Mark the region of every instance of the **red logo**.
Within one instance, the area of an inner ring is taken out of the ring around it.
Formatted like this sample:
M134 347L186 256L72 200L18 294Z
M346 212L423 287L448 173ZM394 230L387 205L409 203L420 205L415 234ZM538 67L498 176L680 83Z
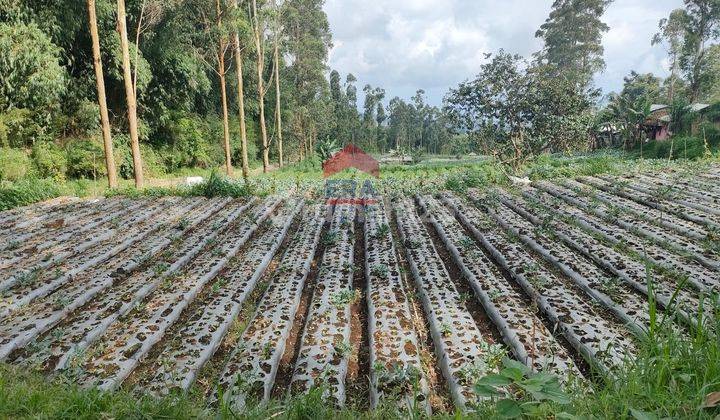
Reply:
M349 144L323 163L323 176L326 178L350 168L354 168L378 178L380 177L380 166L377 160L353 144Z
M361 187L355 179L326 179L333 175L350 168L354 168L378 178L380 177L380 166L378 161L353 144L349 144L323 163L323 176L326 178L325 193L328 204L336 205L340 204L371 205L377 203L376 198L377 194L373 186L372 181L366 180Z

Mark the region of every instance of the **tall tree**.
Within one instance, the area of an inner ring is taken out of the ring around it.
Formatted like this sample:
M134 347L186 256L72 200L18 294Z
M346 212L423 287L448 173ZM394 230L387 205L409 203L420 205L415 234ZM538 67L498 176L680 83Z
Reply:
M221 96L223 127L223 143L224 147L226 172L228 176L232 176L231 150L230 141L229 118L226 81L226 71L225 58L229 45L223 29L223 20L224 8L220 0L216 0L217 25L219 34L218 47L217 53L218 73L220 82Z
M674 102L676 82L678 77L679 60L682 50L682 45L685 31L686 21L686 15L683 9L677 9L672 11L669 17L662 19L659 23L659 32L654 35L652 39L652 45L657 45L663 43L667 43L667 48L670 62L671 74L669 78L668 101L670 103Z
M280 55L279 51L282 35L282 31L280 23L280 12L277 4L277 0L273 0L273 6L275 18L274 21L274 50L273 52L274 68L276 108L276 119L277 145L279 164L280 169L284 166L283 142L282 123L281 93L280 88Z
M603 57L604 49L602 45L602 35L610 29L601 19L612 0L554 0L549 17L536 33L536 37L543 39L545 45L541 51L535 55L538 59L554 68L557 75L568 77L584 88L590 85L594 73L604 70L605 64Z
M253 23L252 27L256 53L256 66L258 81L258 92L259 114L262 142L263 173L269 172L269 146L267 129L265 115L265 96L266 92L264 80L264 62L265 58L264 45L264 38L265 34L264 25L261 27L261 20L258 13L257 0L252 0L252 17Z
M247 132L245 114L244 84L243 75L243 50L240 39L240 17L236 15L236 29L234 32L234 42L236 66L238 97L238 106L240 130L241 144L242 175L246 181L249 177L249 162L248 151ZM231 0L236 12L238 11L238 4L239 0Z
M702 87L710 84L715 75L711 70L711 65L707 52L710 42L717 39L720 34L720 3L716 0L685 0L685 15L684 19L685 25L685 34L680 61L680 66L689 84L691 102L699 101Z
M95 0L87 0L87 5L89 16L89 23L92 43L93 55L93 61L95 72L98 97L98 104L100 109L100 113L105 157L109 188L115 188L118 186L117 173L115 165L114 154L106 95L104 77L104 73L102 64L96 11Z
M129 48L126 15L125 0L117 0L117 7L118 29L120 35L122 55L125 89L127 102L129 126L134 175L136 188L143 188L144 183L141 153L139 145L139 139L137 113L137 104L135 94L134 80L132 75Z
M285 106L293 129L286 133L290 139L298 144L298 149L305 157L308 151L312 151L320 131L326 136L330 135L336 122L332 115L332 109L328 91L328 82L326 78L326 64L331 43L331 35L326 13L323 9L324 0L285 0L282 5L281 19L284 37L283 54L287 59L287 66L284 70L283 86Z

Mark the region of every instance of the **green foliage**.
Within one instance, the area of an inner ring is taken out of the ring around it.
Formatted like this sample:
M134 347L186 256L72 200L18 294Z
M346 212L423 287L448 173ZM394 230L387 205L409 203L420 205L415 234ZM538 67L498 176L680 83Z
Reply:
M323 163L327 160L339 151L340 151L340 147L336 141L332 139L327 138L327 139L319 141L316 146L316 152Z
M212 153L207 142L208 136L208 124L198 117L181 117L170 120L165 129L168 135L168 143L163 147L162 152L166 167L171 171L176 170L182 167L195 167L208 168L218 162L213 162L210 155Z
M253 194L253 191L250 185L227 179L215 171L213 171L207 181L192 187L189 192L189 195L202 196L210 198L215 197L245 197Z
M51 39L35 25L14 24L6 24L0 23L0 72L3 76L3 82L0 86L0 111L5 111L9 109L21 109L44 110L58 102L65 88L65 70L59 65L60 49L52 43Z
M31 156L38 176L42 178L49 178L61 181L65 179L68 167L66 155L63 150L51 142L42 142L37 144L33 147Z
M15 147L20 148L25 147L30 144L36 139L43 136L45 130L42 125L37 123L33 117L33 113L27 109L11 109L4 112L0 112L0 147Z
M104 157L104 150L102 144L97 141L88 139L72 139L65 145L65 149L67 160L67 175L72 178L81 178L96 179L105 176L106 172Z
M639 158L642 153L642 158L651 159L702 159L720 150L720 134L717 129L711 126L707 128L707 138L688 136L678 137L671 140L659 141L652 141L642 146L642 152L640 147L636 147L632 153ZM670 153L672 147L672 156Z
M580 176L591 176L601 174L606 174L619 173L630 164L621 155L610 153L593 153L595 154L572 156L543 155L529 163L523 168L523 172L529 179L534 180L561 178L568 178Z
M41 180L27 179L8 185L0 184L0 211L31 204L60 196L61 191L56 182L52 180Z
M31 173L31 164L30 159L25 151L16 149L4 148L0 148L0 181L16 181L25 177Z
M522 57L501 51L488 62L482 65L480 73L473 80L462 83L456 89L452 89L446 98L445 110L450 121L458 131L467 133L479 143L486 154L495 156L498 160L517 168L530 159L543 153L576 150L586 145L592 118L588 113L590 102L588 95L570 79L554 77L552 71L546 66L530 66Z
M548 411L552 403L559 405L568 405L571 401L569 396L562 390L559 378L555 375L542 372L534 372L522 363L506 358L504 358L501 372L480 378L474 385L474 391L478 396L492 398L494 402L497 415L503 418L516 418L524 416L539 416Z
M589 84L595 72L603 70L605 66L603 55L602 37L609 29L608 25L602 22L601 18L612 1L608 0L555 0L548 18L536 33L536 37L542 39L545 44L543 49L535 55L540 59L545 61L559 73L583 87Z

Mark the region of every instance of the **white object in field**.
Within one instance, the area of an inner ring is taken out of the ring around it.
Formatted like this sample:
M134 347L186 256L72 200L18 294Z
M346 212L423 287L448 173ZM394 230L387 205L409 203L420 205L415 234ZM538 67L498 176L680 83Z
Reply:
M185 182L187 186L192 186L200 184L204 182L204 178L199 176L195 177L187 177Z
M509 177L510 180L513 184L518 185L529 185L532 183L531 182L528 177L521 178L510 176Z

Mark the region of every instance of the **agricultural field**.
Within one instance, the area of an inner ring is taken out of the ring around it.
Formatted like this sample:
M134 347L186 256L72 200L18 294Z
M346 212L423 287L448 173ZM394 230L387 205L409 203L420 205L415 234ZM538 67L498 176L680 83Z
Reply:
M599 175L535 182L527 186L412 195L389 193L330 203L313 192L249 198L124 197L90 200L57 200L0 213L0 361L51 376L61 375L82 386L157 396L197 393L207 402L242 410L251 405L319 389L331 404L369 409L389 405L423 413L449 413L476 407L534 382L535 398L564 404L566 387L593 387L598 377L617 371L637 354L647 336L662 330L676 331L678 336L711 333L720 312L720 167L711 167L689 178L671 170L620 176ZM506 410L528 409L508 402Z

